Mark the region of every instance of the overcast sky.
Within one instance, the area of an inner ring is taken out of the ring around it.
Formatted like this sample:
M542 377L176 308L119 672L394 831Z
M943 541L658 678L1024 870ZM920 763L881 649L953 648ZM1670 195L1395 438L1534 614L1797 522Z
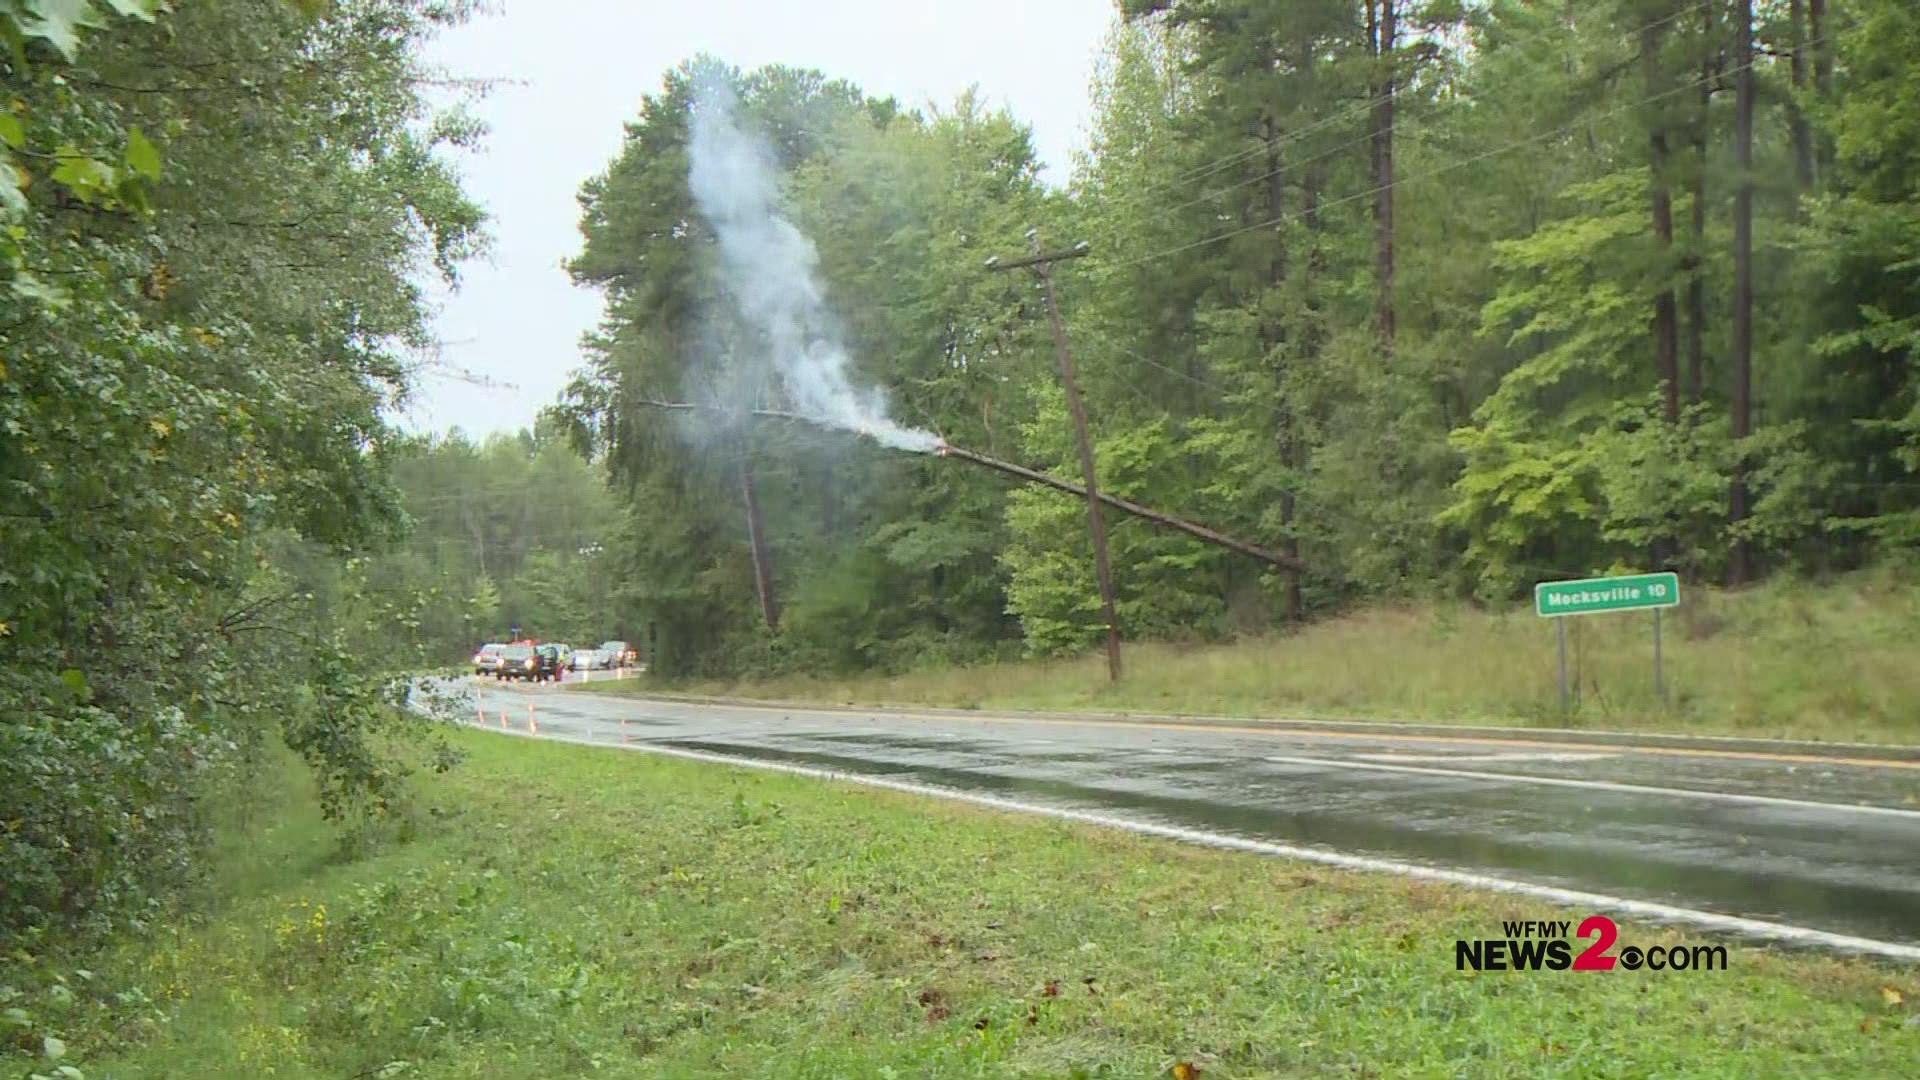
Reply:
M636 116L641 97L658 89L665 71L697 53L707 52L744 69L777 62L848 79L872 96L895 96L907 105L948 104L971 85L1030 125L1049 181L1064 181L1071 151L1084 145L1093 64L1116 8L1112 0L494 0L494 11L447 35L432 49L432 59L456 76L508 79L476 107L491 131L482 150L460 161L470 192L488 209L495 246L491 259L468 266L459 292L439 297L438 334L445 363L505 385L487 388L443 375L427 375L401 421L409 428L441 430L456 426L472 434L522 427L557 396L581 361L577 340L598 320L598 295L572 286L560 266L578 247L576 191L583 180L603 169L620 145L623 123Z

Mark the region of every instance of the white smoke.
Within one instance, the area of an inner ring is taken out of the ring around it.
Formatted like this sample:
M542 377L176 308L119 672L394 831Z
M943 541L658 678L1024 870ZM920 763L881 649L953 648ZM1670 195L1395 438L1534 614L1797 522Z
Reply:
M939 446L940 438L926 431L901 427L888 418L885 396L878 388L857 388L848 381L849 356L840 343L816 273L818 257L814 244L779 210L776 159L763 139L739 127L735 92L723 78L707 78L697 91L691 126L689 185L697 204L716 233L724 281L746 323L764 339L771 364L799 412L831 424L868 435L889 447L927 453Z

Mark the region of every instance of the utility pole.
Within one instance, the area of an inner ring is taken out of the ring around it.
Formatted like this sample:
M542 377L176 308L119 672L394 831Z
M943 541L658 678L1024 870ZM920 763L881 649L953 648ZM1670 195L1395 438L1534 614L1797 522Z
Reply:
M1078 390L1075 370L1053 283L1052 264L1057 261L1082 257L1088 253L1089 245L1085 240L1066 250L1042 252L1037 228L1027 232L1031 255L1011 260L989 259L987 267L998 272L1030 267L1043 284L1050 326L1068 407L1074 426L1087 501L1090 533L1094 550L1097 577L1107 631L1107 652L1110 682L1118 682L1122 672L1120 637L1108 549L1093 452L1084 407Z
M1753 133L1756 93L1754 75L1752 0L1739 0L1734 28L1737 34L1736 170L1737 174L1733 227L1734 291L1731 341L1733 368L1730 431L1735 447L1730 488L1729 523L1738 528L1749 515L1749 492L1747 482L1745 443L1751 432L1752 399L1752 315L1753 305L1752 240L1754 187L1753 164ZM1744 585L1750 572L1748 543L1736 537L1730 553L1728 579L1730 585Z
M744 436L740 442L739 477L747 521L756 588L765 625L771 631L777 631L779 611L773 589L773 571L771 554L766 541L764 526L753 478L749 439Z

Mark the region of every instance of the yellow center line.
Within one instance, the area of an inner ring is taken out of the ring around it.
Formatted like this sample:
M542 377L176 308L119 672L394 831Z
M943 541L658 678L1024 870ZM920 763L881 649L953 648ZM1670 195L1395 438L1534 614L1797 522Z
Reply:
M930 722L1017 724L1039 724L1120 729L1186 731L1282 737L1406 742L1445 745L1516 747L1744 760L1778 763L1836 765L1920 770L1920 761L1767 752L1491 737L1318 730L1282 726L1253 726L1183 723L1179 721L1083 719L1052 717L1003 717L987 715L945 715L876 709L866 715ZM858 710L727 703L710 705L680 701L656 701L660 704L784 713L842 714Z

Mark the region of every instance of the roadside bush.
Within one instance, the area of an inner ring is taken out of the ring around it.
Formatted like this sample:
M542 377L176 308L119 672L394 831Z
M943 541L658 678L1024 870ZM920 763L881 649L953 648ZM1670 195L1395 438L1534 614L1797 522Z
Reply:
M192 806L208 775L228 758L224 748L206 732L195 730L179 707L161 707L130 716L89 703L90 693L76 672L72 683L30 669L0 671L0 699L19 711L0 727L0 872L6 886L0 906L0 927L12 929L109 911L137 916L154 887L185 880L202 834Z

